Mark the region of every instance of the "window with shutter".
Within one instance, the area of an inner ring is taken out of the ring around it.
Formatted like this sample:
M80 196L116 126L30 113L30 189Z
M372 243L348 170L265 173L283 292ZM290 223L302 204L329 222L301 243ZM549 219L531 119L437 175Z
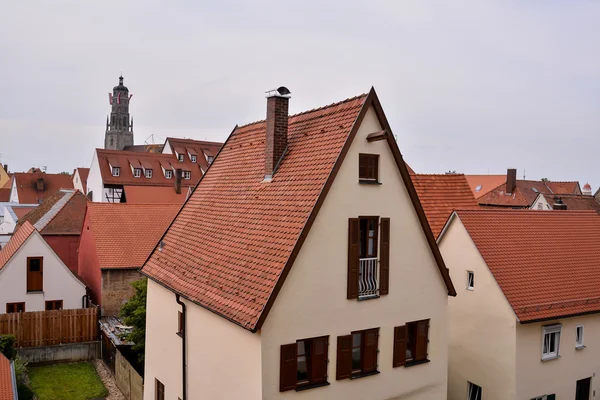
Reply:
M405 365L406 359L406 326L394 327L394 335L393 358L393 368Z
M389 292L389 270L390 236L390 218L381 218L381 223L380 230L381 228L380 253L380 272L379 295L387 295Z
M25 312L25 302L18 302L14 303L6 303L6 314L10 313Z
M359 272L360 242L360 220L357 218L349 218L348 259L348 270L347 293L347 299L358 299Z
M327 378L327 369L328 337L312 338L299 340L295 343L281 346L280 385L280 391L285 391L294 389L298 391L321 386L328 385Z
M379 155L375 154L359 154L359 183L378 183L378 167Z
M379 328L352 332L352 334L338 337L337 370L336 379L353 379L378 373L377 369Z
M428 358L428 338L429 320L422 320L420 321L410 322L405 325L404 343L405 349L405 354L404 365L407 367L429 361Z
M39 291L43 291L43 257L27 257L27 291L30 292Z

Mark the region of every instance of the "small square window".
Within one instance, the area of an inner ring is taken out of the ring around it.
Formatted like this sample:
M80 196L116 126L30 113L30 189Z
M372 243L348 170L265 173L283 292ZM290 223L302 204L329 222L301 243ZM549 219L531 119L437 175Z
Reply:
M467 290L473 290L474 288L474 272L471 271L467 271Z
M152 169L146 169L145 172L145 177L148 178L152 178L152 171L153 173Z
M584 346L584 326L582 325L576 327L576 348L583 348Z
M112 167L112 175L116 177L119 177L120 175L120 167Z
M378 165L379 155L375 154L359 154L359 182L378 183Z
M196 163L197 161L197 156L195 155L191 155L191 161L192 163Z
M559 355L559 346L560 342L561 326L560 324L543 326L543 333L542 356L542 360L549 360L557 358Z
M170 170L165 170L165 178L168 179L172 179L172 171Z
M183 171L183 175L184 179L188 180L191 179L191 172L189 171Z
M179 162L183 162L184 160L184 154L178 154L178 160Z
M479 386L468 381L468 385L467 400L481 400L482 398L482 388Z
M141 177L141 168L134 168L134 172L133 174L135 178L137 178Z

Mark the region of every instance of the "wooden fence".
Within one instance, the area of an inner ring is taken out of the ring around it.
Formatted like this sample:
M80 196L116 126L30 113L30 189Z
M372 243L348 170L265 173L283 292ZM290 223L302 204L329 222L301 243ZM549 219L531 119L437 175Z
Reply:
M143 400L143 393L144 389L143 378L137 373L133 367L117 348L116 353L116 358L115 379L117 386L127 400Z
M31 347L52 345L84 342L98 340L98 308L94 308L62 310L0 314L0 335L8 334L16 335L16 347Z

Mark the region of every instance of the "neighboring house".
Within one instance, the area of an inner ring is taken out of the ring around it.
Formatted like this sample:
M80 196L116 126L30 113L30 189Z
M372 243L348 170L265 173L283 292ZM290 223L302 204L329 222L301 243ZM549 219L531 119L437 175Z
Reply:
M161 153L163 148L163 144L145 144L143 145L132 145L126 146L122 149L126 151L140 152Z
M7 183L9 182L10 178L10 176L8 172L8 166L9 165L5 164L4 165L0 164L0 188L4 188Z
M92 301L101 306L102 315L118 315L121 307L135 292L130 283L143 277L138 272L181 207L179 204L154 204L148 205L130 204L88 203L79 250L79 260L80 276L91 290Z
M32 224L61 259L74 273L78 275L78 252L82 228L88 201L81 191L73 189L61 189L51 196L47 197L43 203L23 217L19 219L17 226L20 226L27 221Z
M600 204L594 196L581 194L544 194L539 197L531 208L534 210L542 209L569 210L591 210L600 212ZM545 206L540 206L540 201L545 201L547 205Z
M60 189L73 189L73 182L70 175L66 174L49 174L41 172L33 172L31 173L15 173L13 177L13 183L11 189L10 202L25 204L41 204L45 198L52 195Z
M446 297L456 294L399 150L375 91L341 102L288 117L289 90L281 88L267 98L267 120L236 127L207 172L141 270L148 280L144 399L158 399L373 399L445 399L447 387Z
M201 178L203 173L200 165L188 158L181 162L171 154L136 152L113 150L96 149L89 175L87 185L92 201L97 202L125 203L174 202L182 205L187 197L189 188L195 186ZM161 188L155 192L151 188Z
M72 176L73 182L73 187L78 190L80 190L83 194L87 195L87 181L89 173L90 168L82 168L80 167L75 169Z
M569 194L582 194L579 184L577 181L569 182L536 181L528 180L516 180L517 174L516 169L508 169L505 182L484 195L477 198L479 205L486 207L501 207L513 209L526 209L547 210L552 209L552 203L547 197L556 195Z
M437 238L451 213L456 209L475 208L479 207L464 175L460 174L452 174L448 173L443 175L433 174L415 174L411 175L412 180L432 231L435 237Z
M456 211L452 216L437 241L453 281L459 285L459 296L449 300L448 330L449 334L449 400L458 400L591 399L590 394L600 388L597 376L600 372L600 320L598 316L600 309L600 269L596 266L600 255L600 217L595 211L567 211L499 210Z
M10 188L0 188L0 203L9 202L10 198L10 194L11 190Z
M476 199L486 194L501 185L506 183L506 175L464 175Z
M14 367L14 363L5 356L0 352L0 400L18 400L18 394L17 389L16 376Z
M86 307L86 288L82 281L70 270L30 222L25 222L14 234L8 243L0 252L0 313L39 311L57 309L73 309Z
M9 203L0 203L0 250L9 241L17 225L19 218L23 218L28 213L37 207L39 204L33 204L29 205L25 204Z
M166 140L162 150L162 154L172 154L180 163L188 160L199 165L199 166L204 174L210 165L223 144L224 143L201 141L189 139L173 138L169 137Z

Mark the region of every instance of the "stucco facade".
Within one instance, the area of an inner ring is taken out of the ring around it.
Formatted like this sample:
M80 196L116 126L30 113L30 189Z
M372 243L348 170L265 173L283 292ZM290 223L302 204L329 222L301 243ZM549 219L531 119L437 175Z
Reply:
M0 271L0 313L5 313L7 303L25 302L25 311L41 311L45 309L45 301L56 300L63 300L63 309L73 309L82 308L83 302L82 298L86 295L85 285L73 274L41 236L38 232L34 232ZM27 257L43 257L43 292L27 293Z
M371 108L365 116L311 229L262 328L256 333L252 333L209 311L187 301L188 379L188 398L233 399L370 399L374 400L411 399L431 400L446 399L448 362L446 320L448 289L445 285L387 141L366 142L367 134L383 130L375 113ZM149 279L148 292L146 343L145 399L154 399L155 379L159 379L165 386L165 398L181 397L181 339L176 333L179 307L172 292ZM348 300L346 294L348 274L348 219L365 215L373 215L390 218L390 275L389 294L365 301ZM302 339L329 336L328 361L328 385L303 391L279 391L281 346ZM377 374L356 379L336 380L336 337L371 328L379 328ZM428 352L428 362L414 366L392 368L394 327L422 319L430 319ZM379 153L379 185L358 184L358 167L359 153Z
M594 377L600 368L597 361L600 356L600 347L595 345L600 334L600 321L595 314L521 325L515 314L459 217L453 217L438 241L439 246L453 281L457 288L458 295L448 301L448 324L449 356L448 400L463 400L467 398L468 381L482 388L482 400L511 400L532 399L554 393L557 399L575 399L576 381L591 377L591 389L595 390L599 387ZM542 361L543 326L562 324L558 358ZM576 326L584 325L584 348L576 349ZM474 286L472 290L467 288L467 274L470 270L474 275Z
M94 150L92 161L88 177L87 184L87 191L86 195L92 191L91 201L96 202L103 202L103 195L104 187L99 164L98 158L96 150Z

